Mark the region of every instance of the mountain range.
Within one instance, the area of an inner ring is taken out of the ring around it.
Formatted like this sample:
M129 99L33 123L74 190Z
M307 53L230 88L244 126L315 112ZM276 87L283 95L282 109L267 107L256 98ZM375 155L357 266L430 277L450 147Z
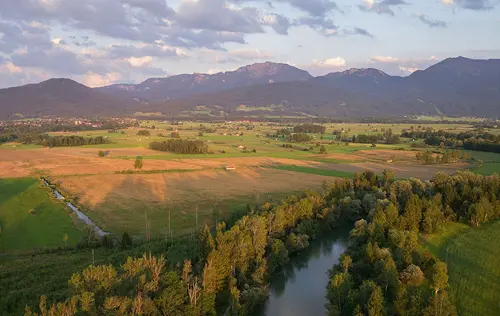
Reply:
M209 74L185 74L162 78L150 78L139 84L118 84L92 89L69 79L51 79L38 84L33 84L0 90L0 119L16 118L21 116L30 117L49 115L60 116L128 115L138 112L158 112L171 115L191 115L217 116L235 112L241 115L312 115L345 117L428 115L500 117L500 59L478 60L458 57L446 59L424 70L417 71L406 77L392 76L374 68L354 69L313 77L308 72L286 64L266 62L245 66L232 71Z

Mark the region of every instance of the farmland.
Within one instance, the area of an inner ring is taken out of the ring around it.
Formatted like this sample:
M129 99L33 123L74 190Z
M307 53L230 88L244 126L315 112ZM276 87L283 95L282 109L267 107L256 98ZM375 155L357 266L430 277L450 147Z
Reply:
M406 139L395 145L379 144L375 147L368 144L346 143L337 140L333 132L338 131L352 135L364 134L372 135L388 129L396 134L417 124L325 124L326 133L310 134L312 141L287 147L284 139L270 136L283 126L273 123L184 123L180 125L151 121L142 121L140 126L117 131L95 130L76 132L53 132L50 136L64 136L103 137L111 142L106 144L71 147L44 148L40 146L9 143L0 146L0 177L48 177L64 194L72 199L103 229L116 234L126 231L137 237L144 236L147 221L152 234L157 237L167 234L167 226L175 236L189 233L204 222L212 224L217 220L227 218L235 211L244 211L251 205L309 189L319 188L322 184L340 177L351 177L354 173L368 170L378 173L391 168L398 178L416 177L430 180L438 170L450 174L469 167L480 173L490 174L495 171L498 154L472 152L473 156L484 161L482 166L462 163L445 165L420 165L415 158L418 149L412 148L412 140ZM204 141L208 146L209 154L175 154L148 149L150 142L169 139L174 131L183 139ZM465 124L436 124L428 125L451 132L469 131L472 126ZM137 156L143 157L142 170L134 170L134 162ZM236 171L225 171L226 165L235 165ZM105 152L102 158L97 155L99 151ZM319 153L322 146L325 152ZM139 135L142 129L145 135Z

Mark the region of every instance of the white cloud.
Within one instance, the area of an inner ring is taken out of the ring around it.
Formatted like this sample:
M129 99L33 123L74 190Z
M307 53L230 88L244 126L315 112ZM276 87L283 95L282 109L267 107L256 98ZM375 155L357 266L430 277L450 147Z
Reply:
M62 41L62 39L60 38L55 38L51 40L52 44L55 45L60 45Z
M399 59L391 56L375 56L371 58L371 61L375 62L388 63L398 63L399 61Z
M209 69L207 72L207 74L215 74L223 71L219 69Z
M441 0L442 3L446 5L452 5L454 4L454 0Z
M342 67L346 66L346 60L340 57L334 57L336 58L331 58L323 60L313 60L312 63L314 66L319 67L329 68L336 67Z
M23 69L20 67L16 66L10 62L9 62L5 64L5 66L6 70L11 74L18 74L23 73Z
M374 4L374 0L364 0L363 2L370 8L372 8Z
M151 65L152 61L153 60L151 56L145 56L143 57L131 57L127 59L128 63L133 67L142 67L146 66Z
M102 75L91 72L87 72L89 73L86 73L83 79L83 84L90 87L98 87L108 85L113 83L117 81L122 78L122 75L118 73L114 72Z
M421 70L421 69L413 67L409 67L399 66L399 70L407 72L412 73L416 71Z

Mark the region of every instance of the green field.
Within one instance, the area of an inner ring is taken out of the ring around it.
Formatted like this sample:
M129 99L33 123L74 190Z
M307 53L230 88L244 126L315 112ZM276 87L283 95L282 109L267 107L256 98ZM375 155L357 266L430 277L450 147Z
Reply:
M448 264L450 283L450 293L456 304L459 315L466 316L490 316L497 315L500 308L500 256L498 255L500 248L498 241L500 237L500 220L477 228L471 228L465 225L456 223L449 223L443 233L430 236L425 240L425 247L430 251Z
M1 227L0 240L0 251L11 250L18 250L38 248L64 246L63 235L68 234L67 245L75 245L83 235L73 224L73 220L68 214L63 205L58 202L52 200L47 191L37 179L27 178L22 178L20 179L0 179L0 223ZM34 210L31 215L29 210Z
M279 165L272 168L279 170L291 171L295 172L311 174L327 176L343 178L351 178L353 177L353 173L335 170L320 169L318 168L300 166L292 165Z

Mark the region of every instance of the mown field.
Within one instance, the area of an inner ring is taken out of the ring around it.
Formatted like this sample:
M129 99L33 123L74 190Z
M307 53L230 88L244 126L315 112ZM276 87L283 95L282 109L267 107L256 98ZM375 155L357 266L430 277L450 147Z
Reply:
M48 192L37 179L29 178L22 178L18 179L0 179L0 224L1 228L0 237L0 252L8 250L22 250L35 248L58 247L66 245L70 246L76 244L83 235L75 226L72 218L61 203L55 201L50 197ZM64 235L67 235L68 239L64 241Z
M216 220L227 219L234 212L247 211L248 206L271 200L277 200L286 195L307 189L318 189L328 177L313 174L303 175L299 173L254 167L247 167L233 171L219 170L205 170L186 172L143 174L120 174L54 178L57 185L70 195L78 197L79 203L90 217L105 230L117 233L126 231L134 235L145 235L146 219L150 224L150 231L155 235L165 235L171 227L173 236L194 232L197 221L199 227L205 222L210 225L214 225Z
M448 224L444 233L427 237L425 242L426 248L448 264L450 283L450 293L455 301L459 315L468 316L490 316L497 315L500 308L498 297L500 290L500 259L498 255L500 248L498 241L500 237L500 220L477 228L472 228L463 224L453 223Z

